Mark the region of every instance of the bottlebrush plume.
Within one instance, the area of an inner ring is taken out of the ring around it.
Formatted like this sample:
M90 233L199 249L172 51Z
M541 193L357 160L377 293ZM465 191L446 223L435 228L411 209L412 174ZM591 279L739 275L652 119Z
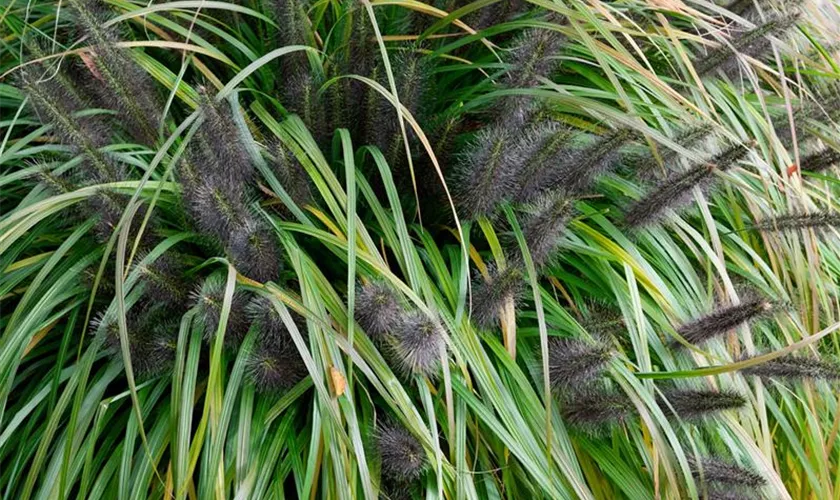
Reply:
M526 30L519 34L513 44L513 48L506 58L511 66L503 78L502 85L507 88L530 88L538 85L541 79L549 77L556 68L558 63L555 57L566 41L565 36L554 30L536 28ZM533 110L533 98L528 96L506 96L502 100L498 115L500 120L511 121L516 124L525 123L529 118Z
M574 207L571 201L560 193L552 193L542 197L530 206L525 208L526 215L522 222L522 232L534 265L538 269L545 265L557 248L566 230L566 226L574 211ZM515 255L520 256L522 252L515 252ZM521 257L514 261L521 262Z
M548 375L553 389L558 392L564 392L577 389L597 379L601 374L612 355L612 351L607 345L587 342L577 339L551 337L548 343Z
M220 323L226 285L225 280L221 275L216 274L206 278L194 295L195 303L204 326L204 337L210 342L217 334ZM225 346L233 349L238 348L248 331L249 327L247 309L248 300L244 292L240 290L234 290L224 336L224 342Z
M766 379L800 380L802 379L825 380L833 381L840 380L840 364L833 360L817 359L809 357L799 357L788 355L740 370L745 375L757 376Z
M230 183L242 187L252 181L255 175L254 169L248 153L241 141L239 132L235 124L232 111L227 102L218 102L214 97L210 95L208 89L202 88L200 92L201 109L204 120L200 127L199 131L193 139L195 146L192 151L199 153L200 162L196 161L201 169L205 176L211 176L207 183L219 189Z
M499 319L500 311L508 300L516 300L524 286L522 268L509 266L500 271L496 267L489 269L489 278L485 280L480 276L473 280L471 303L471 318L478 327L484 329L491 329Z
M208 182L209 178L205 178L202 183L193 190L186 190L184 194L187 211L190 215L199 231L215 237L224 242L228 240L231 234L237 232L251 220L251 214L246 202L246 194L243 186L234 183L213 185Z
M356 290L355 305L355 319L372 340L382 341L393 332L402 321L405 311L400 303L394 290L387 283L373 281L358 285Z
M825 148L820 151L812 153L801 159L801 170L807 172L818 173L827 170L840 163L840 151L830 148Z
M157 138L157 129L161 119L159 112L161 108L156 88L152 78L133 61L128 50L118 47L119 37L115 29L102 27L109 17L104 3L92 0L68 0L81 27L91 40L94 50L88 57L96 69L95 79L104 82L104 86L98 81L91 81L87 89L107 107L117 110L124 123L124 129L143 144L153 145Z
M226 249L236 269L242 274L261 283L278 280L283 267L276 236L259 221L249 214L250 218L234 229L232 233L228 235Z
M689 343L697 345L718 337L727 333L747 323L772 314L776 311L777 307L772 301L762 297L753 297L743 300L740 304L719 309L711 313L684 324L677 329L678 334ZM671 344L675 346L679 344L675 339Z
M517 175L517 188L514 200L519 203L531 203L544 195L545 191L551 188L551 179L558 165L566 165L570 162L575 152L572 147L573 133L568 127L551 121L538 123L527 128L519 135L515 144L516 156L523 158L520 164L520 171Z
M310 24L306 14L306 7L303 1L297 0L274 0L271 5L278 28L275 32L277 48L295 45L309 45L310 34L306 30ZM280 58L280 69L283 80L290 78L309 71L309 65L306 53L302 52L294 52Z
M407 168L405 144L400 127L396 108L382 95L371 89L368 96L366 132L366 143L379 147L389 165L395 172L395 181L400 182L406 187L410 187L411 175ZM429 79L432 69L427 59L415 50L404 50L392 56L391 63L394 68L400 68L398 73L394 74L397 92L401 105L419 122L424 123L424 112L427 105L425 99L429 91ZM376 68L374 74L385 88L390 89L383 65ZM412 150L418 149L418 140L410 126L406 125L406 132Z
M176 346L179 327L178 321L172 319L174 311L165 304L139 303L126 312L126 330L132 370L137 379L144 380L166 373L174 364ZM122 359L121 344L119 328L116 318L111 315L103 315L91 324L95 330L104 329L106 345L114 357Z
M464 22L472 28L476 30L481 30L509 20L515 16L528 10L528 3L523 0L502 0L494 4L485 7L469 14L465 17ZM457 6L462 7L470 3L470 0L458 0Z
M418 311L412 311L405 314L392 336L391 349L392 360L398 367L403 374L407 374L435 377L440 368L440 360L441 351L445 344L443 331L437 321Z
M674 413L680 418L687 421L695 421L723 411L742 408L746 403L746 399L739 393L732 391L690 390L671 389L666 391L658 398L660 407L667 413Z
M275 394L285 392L293 387L308 375L308 371L295 345L276 336L265 336L261 335L254 348L249 354L247 373L258 392Z
M82 210L88 214L96 214L98 218L93 230L96 240L105 243L111 238L123 215L129 199L128 196L105 189L98 189L93 196L89 197L85 202ZM128 241L133 242L145 216L145 208L141 207L135 214L131 222ZM154 223L150 227L146 226L141 242L141 247L148 248L152 242L151 233Z
M173 305L183 304L189 299L189 288L184 279L185 266L181 255L171 252L160 256L152 263L140 265L139 269L141 277L145 285L144 296L156 303L163 303ZM137 260L142 261L145 256L141 255Z
M643 151L629 151L622 163L634 171L642 181L647 181L662 177L662 169L657 167L658 161L649 147L643 146ZM685 149L705 150L713 139L712 128L706 124L694 124L685 127L677 132L674 141ZM678 170L679 153L671 148L660 147L657 151L661 162L666 171Z
M693 457L688 457L689 464L692 474L697 481L703 481L707 484L712 484L730 486L739 486L752 489L762 488L766 483L765 478L753 470L719 458L713 457L703 457L699 461Z
M739 56L748 56L755 59L761 58L772 49L771 39L781 36L799 22L799 14L775 17L756 28L741 34L730 40L730 44L711 51L695 65L696 73L702 77L715 71L719 71L731 77L739 71Z
M376 446L381 465L381 475L384 480L404 484L413 482L421 477L427 466L426 453L421 444L407 429L396 423L389 422L380 425L377 429L375 437Z
M281 144L277 143L272 149L274 154L272 159L270 165L275 175L283 188L295 203L300 208L313 204L313 196L311 186L311 180L307 172L294 155Z
M556 167L553 175L547 177L546 186L551 189L556 190L570 197L578 195L590 188L599 176L615 169L623 158L622 148L635 137L635 133L628 129L618 129L598 138L591 144L576 151L567 157L566 161Z
M294 345L288 329L277 310L268 298L259 296L251 300L246 309L247 314L253 328L260 339L271 339L274 345ZM304 339L308 338L307 327L305 319L297 313L290 311L293 322Z
M303 121L312 135L319 143L323 143L328 137L330 133L324 112L326 104L318 93L320 83L305 66L301 72L290 74L283 83L282 102L284 106L290 113L298 115Z
M709 188L715 180L715 171L726 171L749 153L749 149L739 145L735 145L715 156L710 162L694 166L685 172L673 174L661 182L641 199L635 202L629 207L624 216L624 224L631 228L641 228L655 223L661 219L667 212L681 208L690 202L695 188L703 190Z
M803 213L792 213L757 221L753 228L759 231L771 232L772 231L785 231L805 229L814 229L834 227L840 226L840 214L832 212L825 211L807 214Z
M21 86L28 96L38 118L43 123L52 125L61 142L71 147L74 153L84 155L84 168L80 170L80 175L84 178L96 183L122 181L122 169L109 157L98 149L109 142L110 135L108 126L101 115L80 117L75 114L84 109L84 103L55 81L40 81L34 71L22 71Z
M453 190L457 208L460 216L469 219L493 214L502 202L515 192L517 184L520 158L511 154L510 145L511 135L505 128L493 127L479 132L467 150L460 155L456 174L449 184Z
M628 418L636 413L636 409L631 400L624 393L598 388L589 388L582 391L574 393L564 400L561 412L564 419L567 423L583 432L594 435L602 434L612 426L621 424Z

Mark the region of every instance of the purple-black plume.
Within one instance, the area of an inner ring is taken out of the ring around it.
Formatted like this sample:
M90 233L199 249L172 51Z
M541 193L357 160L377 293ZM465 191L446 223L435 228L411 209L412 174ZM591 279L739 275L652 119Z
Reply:
M478 327L484 329L491 329L499 318L500 312L505 303L511 299L516 300L524 285L522 268L509 266L501 271L494 267L488 270L490 276L486 279L478 275L473 281L471 303L471 318Z
M685 390L677 389L665 390L658 398L659 405L666 414L673 414L686 421L696 421L723 411L742 408L746 403L746 399L739 393L727 390L719 391L689 389Z
M677 329L678 334L689 343L698 345L723 335L747 323L774 313L777 307L772 301L762 297L753 297L743 300L740 304L719 309L711 313L684 324ZM675 346L679 344L675 339L671 344Z

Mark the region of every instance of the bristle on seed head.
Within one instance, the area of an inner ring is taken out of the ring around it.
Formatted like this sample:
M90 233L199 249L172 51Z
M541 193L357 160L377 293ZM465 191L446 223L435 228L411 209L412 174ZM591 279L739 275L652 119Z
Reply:
M703 457L699 461L693 457L688 457L690 467L692 474L697 481L703 481L709 485L714 485L744 487L752 489L761 488L766 484L766 480L759 474L753 470L736 464L729 461L714 457Z
M792 381L805 379L835 381L840 379L840 363L833 360L817 359L809 357L800 357L788 355L740 370L745 375L756 376L766 379L775 379Z
M442 328L437 321L418 311L412 311L405 314L402 320L392 335L392 358L398 365L402 373L430 377L435 377L440 369L441 353L445 345L445 340Z
M480 329L490 329L499 318L500 312L507 302L511 300L516 301L524 285L522 268L510 266L501 271L494 267L488 270L489 278L485 279L480 276L473 281L471 303L471 318Z
M636 410L631 400L623 393L599 388L597 389L589 389L572 394L563 401L562 413L564 420L574 427L586 433L596 435L601 434L606 431L612 426L621 424L628 418L635 414Z
M746 399L739 393L732 391L727 391L693 390L695 389L684 390L672 389L663 392L659 400L660 407L666 412L675 414L680 418L687 421L695 421L728 410L738 409L746 405Z
M356 320L365 332L374 340L381 341L395 330L404 317L405 312L394 290L387 283L376 281L371 281L364 284L359 284L356 291L355 312Z
M378 427L375 438L377 451L381 462L381 476L386 480L403 484L412 482L420 478L427 465L426 453L421 444L408 430L396 423L385 423Z
M552 337L549 341L548 348L548 370L549 379L554 390L561 393L571 390L577 390L581 387L594 381L601 375L612 355L612 350L604 344L586 342L582 340Z
M743 300L740 304L719 309L709 314L682 325L677 329L677 333L689 343L697 345L719 337L750 322L771 315L779 308L774 302L762 297L754 297ZM671 345L677 345L678 341L674 340Z
M209 341L216 337L220 326L226 285L225 280L220 274L214 274L205 279L197 291L193 294L199 314L204 326L204 337ZM249 327L246 309L248 301L244 292L235 289L231 300L229 316L225 327L224 340L225 347L238 348L248 331Z

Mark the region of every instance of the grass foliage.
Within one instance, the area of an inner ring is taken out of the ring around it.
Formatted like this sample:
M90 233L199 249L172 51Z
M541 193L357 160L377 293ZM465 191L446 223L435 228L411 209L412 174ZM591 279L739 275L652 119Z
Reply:
M830 499L840 497L840 363L838 191L840 91L837 45L838 6L830 1L737 0L727 5L707 1L411 0L66 0L62 2L5 0L0 12L0 497L17 499L270 498Z

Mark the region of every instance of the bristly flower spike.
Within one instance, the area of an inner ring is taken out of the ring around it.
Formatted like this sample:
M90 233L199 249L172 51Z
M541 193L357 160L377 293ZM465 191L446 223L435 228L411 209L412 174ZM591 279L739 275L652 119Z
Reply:
M636 413L636 409L629 397L623 393L612 390L590 388L573 394L563 401L562 413L564 420L572 426L587 434L598 435L603 433L613 426L622 424L628 418Z
M691 389L687 390L672 389L666 391L658 398L660 407L666 412L674 413L683 420L690 421L696 421L723 411L742 408L746 403L746 399L739 393L726 390L722 391L700 390Z
M270 163L272 170L283 188L292 200L298 207L303 208L304 206L313 204L313 196L311 186L311 180L304 168L291 152L278 142L273 148L274 157Z
M205 279L199 288L193 295L199 314L204 326L204 337L209 341L216 337L220 324L226 285L225 280L220 274L214 274ZM225 346L233 349L238 348L247 333L249 328L248 317L246 309L248 301L246 295L240 290L234 290L231 302L229 315L225 330L224 341Z
M381 474L383 479L391 483L408 484L420 478L425 470L427 465L426 453L421 444L408 430L396 423L389 422L380 425L377 429L375 438L377 451L381 464Z
M825 148L820 151L815 152L808 155L801 159L801 170L806 172L817 173L822 172L831 168L836 165L840 164L840 151L830 148Z
M404 375L418 375L428 377L435 377L440 369L441 363L441 354L445 345L444 334L441 327L436 321L420 311L411 311L406 314L393 333L391 341L391 358L398 366Z
M246 311L249 320L259 339L270 339L277 345L293 345L293 341L286 325L279 313L270 300L266 297L258 296L251 300L246 307ZM308 337L306 321L302 316L291 310L290 312L293 322L304 339Z
M795 213L783 215L773 218L757 221L753 228L759 231L767 232L776 231L787 231L805 229L817 229L835 227L840 227L840 213L824 211L807 214L801 214Z
M660 183L648 194L631 205L624 216L624 222L628 227L635 228L647 226L656 222L670 210L675 210L689 203L695 188L706 189L715 181L714 171L726 171L749 153L749 149L738 144L717 155L708 163L697 165L684 172L672 175Z
M745 375L756 376L766 379L778 379L792 381L805 379L835 381L840 380L840 364L833 360L817 359L810 357L799 357L788 355L743 369L741 373Z
M499 318L500 312L507 301L517 299L524 285L522 268L509 266L502 270L494 267L488 270L489 276L487 280L479 276L473 281L471 303L471 318L480 329L490 329Z
M102 26L107 20L103 1L100 5L96 0L69 0L77 16L80 24L95 44L95 52L89 57L96 69L96 77L104 82L108 90L103 92L103 86L95 83L90 84L91 91L102 99L108 107L114 107L127 122L125 129L143 144L151 145L156 141L158 134L157 129L161 119L159 112L160 107L156 88L150 76L135 63L125 49L120 49L117 44L118 38L114 29L107 29Z
M799 20L799 14L790 14L772 19L752 30L735 37L728 46L721 47L712 51L695 65L696 73L702 77L717 70L729 76L736 74L739 67L739 55L748 56L755 59L761 58L772 49L771 39L782 35L797 24Z
M729 461L714 457L703 457L698 461L693 455L688 457L689 464L692 474L697 481L703 481L707 484L733 487L743 487L753 489L761 488L766 484L766 480L759 474L753 470L736 464Z
M514 42L514 47L507 58L511 63L511 67L502 80L503 86L507 88L530 88L539 84L541 79L550 76L558 64L555 56L561 49L566 40L564 35L555 30L543 29L529 29L522 32ZM499 121L512 122L518 126L528 121L533 109L533 97L527 96L508 96L502 99L501 105L497 113Z
M479 132L470 147L461 156L455 176L449 185L453 187L458 214L467 219L492 215L501 203L514 192L518 183L519 160L512 155L510 145L511 135L505 128L493 127Z
M592 382L600 376L612 356L612 351L607 345L575 339L553 337L549 339L548 350L548 374L553 390L559 393L575 390Z
M539 269L546 265L558 246L565 232L567 224L575 210L571 199L567 198L561 193L551 193L542 197L525 209L527 215L522 220L522 232L532 260L536 268ZM510 253L518 257L513 262L521 263L521 251L511 251Z
M698 345L725 334L747 323L772 314L776 311L777 307L775 303L762 297L744 299L740 304L720 309L680 326L677 330L678 334L689 343ZM675 339L671 344L675 346L679 344Z
M355 319L372 340L381 341L397 329L403 319L405 312L394 290L384 282L371 281L364 284L359 284L356 289L355 312Z
M591 144L567 156L563 162L555 167L553 175L548 175L546 181L546 188L559 191L568 197L576 197L591 187L598 177L615 169L621 161L623 156L622 148L636 137L636 133L629 129L618 129L598 138Z
M256 389L261 393L278 394L289 390L308 375L308 371L299 352L294 344L277 336L260 336L251 353L249 352L247 372Z

